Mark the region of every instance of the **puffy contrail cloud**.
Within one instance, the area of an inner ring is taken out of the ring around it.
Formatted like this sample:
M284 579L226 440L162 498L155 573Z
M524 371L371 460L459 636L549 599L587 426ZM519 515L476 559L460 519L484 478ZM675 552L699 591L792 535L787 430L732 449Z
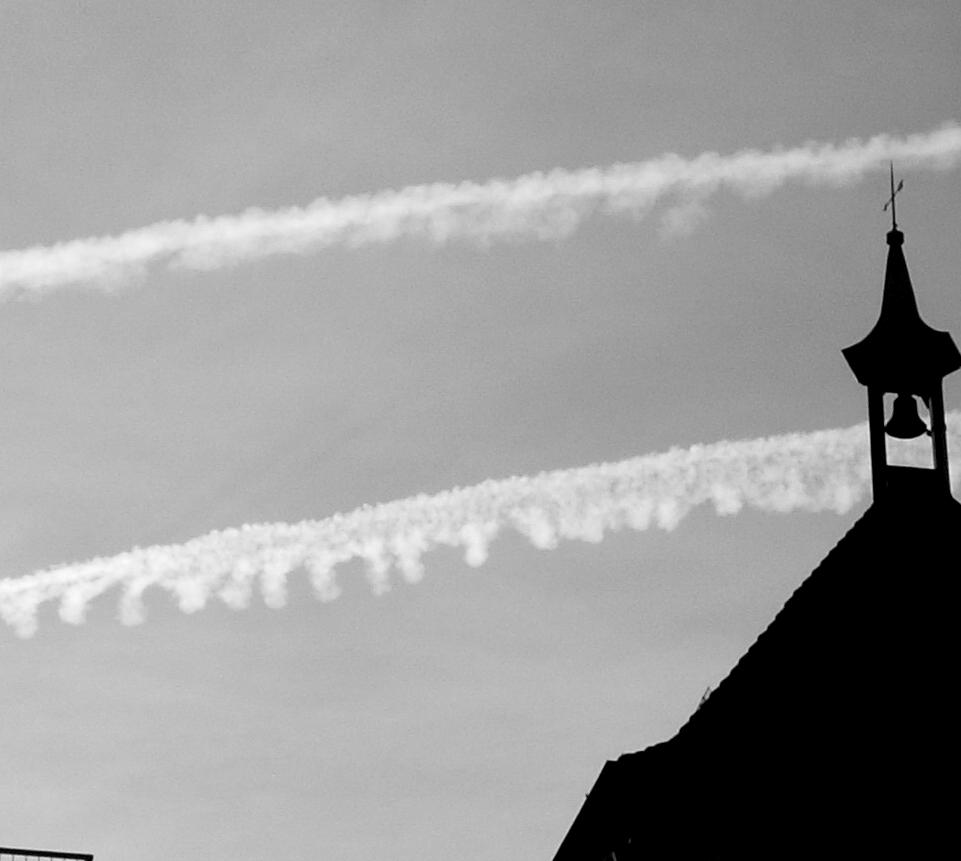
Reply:
M744 150L726 156L711 152L688 158L673 153L640 162L573 170L557 169L484 182L437 183L331 199L322 197L305 206L273 210L251 208L239 214L159 222L112 236L81 238L50 245L0 252L0 298L42 294L51 290L83 284L111 289L143 274L152 263L208 271L275 255L307 254L332 246L355 247L413 237L438 244L458 240L484 244L503 239L561 239L596 212L643 217L658 203L668 202L660 224L668 232L688 229L706 215L705 201L723 188L745 197L763 196L789 182L837 186L855 181L895 160L902 169L949 169L961 160L961 126L952 122L935 130L904 136L881 135L835 143L810 142L790 149Z
M184 612L198 611L214 596L233 608L247 607L256 586L270 607L284 606L288 574L306 568L318 598L332 601L339 593L335 566L353 559L363 560L374 592L389 590L393 574L410 583L423 576L422 555L442 545L464 549L466 563L477 567L486 560L490 542L504 529L514 529L540 548L553 548L561 538L599 542L608 530L674 528L693 507L712 502L718 514L734 514L746 506L769 512L822 511L846 512L870 491L870 468L866 425L848 428L690 447L608 463L485 482L432 495L421 495L301 523L249 525L210 533L183 544L138 548L112 557L53 567L21 578L0 580L0 615L23 636L34 634L39 605L58 600L61 619L79 624L91 599L116 586L120 588L119 617L126 624L143 620L142 594L150 586L170 591ZM948 415L948 429L954 452L961 441L961 412ZM921 463L918 447L902 443L895 455L901 462Z

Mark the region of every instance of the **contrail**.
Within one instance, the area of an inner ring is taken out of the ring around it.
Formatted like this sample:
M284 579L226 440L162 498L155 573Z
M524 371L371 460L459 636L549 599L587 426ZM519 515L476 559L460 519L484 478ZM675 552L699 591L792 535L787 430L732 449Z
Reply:
M598 542L608 530L660 528L671 530L692 508L711 501L719 514L734 514L747 505L763 511L788 512L797 510L846 512L864 497L871 485L866 426L696 446L614 462L485 482L432 495L422 495L296 524L260 524L213 532L183 544L138 548L112 557L59 566L19 578L0 580L0 615L24 637L35 632L38 606L57 599L62 620L79 624L91 599L113 587L120 586L120 619L130 625L143 619L142 593L151 586L172 592L184 612L197 611L214 595L232 608L247 607L256 584L270 607L285 605L287 576L297 568L306 568L318 598L332 601L339 593L334 567L351 559L363 559L374 592L389 590L394 570L407 582L417 582L423 575L421 555L441 545L463 548L467 564L478 567L486 560L489 544L502 529L513 528L540 548L553 548L561 538ZM961 441L961 413L950 413L948 427L954 452ZM923 463L917 448L904 443L894 455L903 462Z
M900 136L881 134L865 140L853 138L839 144L810 142L792 149L744 150L726 156L710 151L689 159L673 153L644 161L573 170L556 169L486 182L436 183L332 199L321 197L308 205L268 211L253 207L239 214L160 222L111 236L84 238L0 253L0 298L40 294L66 286L87 284L109 289L144 274L151 263L204 271L281 254L308 254L332 246L354 247L411 237L439 244L457 240L486 244L496 240L557 239L568 235L595 212L641 218L662 201L669 203L660 223L666 231L686 230L706 214L705 201L722 188L748 198L766 195L788 182L835 186L853 182L894 160L903 168L948 170L961 160L961 125L952 122L929 132Z

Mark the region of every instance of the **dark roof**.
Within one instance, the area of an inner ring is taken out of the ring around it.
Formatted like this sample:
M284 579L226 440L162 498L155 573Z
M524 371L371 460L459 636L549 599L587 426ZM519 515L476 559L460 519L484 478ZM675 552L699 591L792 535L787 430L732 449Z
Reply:
M841 351L861 385L878 387L885 391L924 393L931 384L961 367L961 356L949 333L933 329L921 319L902 248L904 234L895 228L886 235L889 247L880 315L874 327L863 340Z
M896 497L869 508L798 589L718 687L669 741L607 763L556 855L554 861L608 861L639 857L752 857L791 857L790 845L820 854L824 841L863 857L904 844L916 858L925 856L922 846L954 821L938 778L955 773L958 761L953 708L948 703L957 663L957 536L961 535L961 504L946 496Z

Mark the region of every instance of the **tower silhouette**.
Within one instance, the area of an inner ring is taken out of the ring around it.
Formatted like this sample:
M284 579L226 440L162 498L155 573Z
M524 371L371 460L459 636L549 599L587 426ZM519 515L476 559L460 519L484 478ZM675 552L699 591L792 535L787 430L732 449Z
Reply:
M873 488L872 505L797 589L763 633L672 739L606 763L556 854L555 861L621 861L644 858L749 858L936 857L955 841L953 780L959 759L954 712L947 702L956 666L956 538L961 532L961 506L950 494L941 379L961 367L961 355L949 334L932 329L921 319L903 252L903 235L894 221L887 237L888 253L880 317L868 336L842 352L858 380L867 388ZM933 469L888 464L886 437L930 437ZM928 423L918 414L918 400L927 407ZM894 395L888 418L885 398Z

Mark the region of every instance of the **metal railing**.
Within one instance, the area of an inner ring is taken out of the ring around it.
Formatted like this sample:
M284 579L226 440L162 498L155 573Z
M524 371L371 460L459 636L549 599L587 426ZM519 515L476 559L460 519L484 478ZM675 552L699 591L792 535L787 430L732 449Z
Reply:
M0 861L4 861L9 855L9 859L26 858L49 859L75 859L75 861L93 861L94 857L93 854L35 850L18 848L0 847Z

